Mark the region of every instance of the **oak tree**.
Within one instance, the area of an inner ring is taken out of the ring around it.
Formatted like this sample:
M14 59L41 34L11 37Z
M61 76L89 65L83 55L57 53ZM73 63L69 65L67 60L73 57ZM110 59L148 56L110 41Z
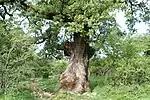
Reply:
M44 48L47 54L48 53L57 51L56 46L58 41L57 37L60 32L61 28L65 29L65 34L70 37L66 40L70 42L66 45L64 49L67 49L69 53L69 63L67 68L66 71L61 74L60 78L61 90L77 92L85 92L90 90L89 86L88 73L89 60L92 55L90 55L91 45L94 45L95 42L99 41L103 43L105 41L105 37L107 37L114 29L117 30L117 26L113 12L116 10L120 9L124 9L131 8L127 11L132 12L133 10L133 6L137 7L138 6L133 4L136 4L130 0L38 0L34 2L33 1L25 0L2 0L1 2L0 0L1 9L4 10L0 13L3 20L4 18L5 20L5 15L7 15L12 16L13 14L11 10L15 11L18 10L21 12L20 15L23 16L29 20L30 25L29 27L36 30L35 35L37 39L36 43L40 43L45 42L45 46ZM46 32L37 31L37 30L41 30L41 26L42 26L44 22L48 22L49 26L49 27L46 31ZM139 3L139 7L141 5L142 7L142 3ZM133 13L130 14L133 15Z

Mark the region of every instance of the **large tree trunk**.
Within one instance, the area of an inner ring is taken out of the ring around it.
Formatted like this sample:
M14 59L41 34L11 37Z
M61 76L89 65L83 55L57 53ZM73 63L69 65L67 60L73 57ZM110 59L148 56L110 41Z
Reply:
M89 89L88 74L88 65L89 61L88 52L89 45L86 41L87 37L83 37L79 35L81 34L74 34L74 41L75 42L71 43L70 49L69 49L71 53L71 56L70 56L68 68L66 70L60 77L60 83L61 85L60 90L66 91L79 92L85 92L91 90Z

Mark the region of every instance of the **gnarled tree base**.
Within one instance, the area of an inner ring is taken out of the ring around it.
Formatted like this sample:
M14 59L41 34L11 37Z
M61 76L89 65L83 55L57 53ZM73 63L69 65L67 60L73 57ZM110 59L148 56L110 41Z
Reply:
M70 67L63 73L62 74L60 78L61 82L60 80L61 86L60 90L63 91L79 92L81 93L84 92L90 91L89 84L88 80L87 79L86 73L84 67L84 65L79 63L73 63L69 64Z
M85 92L91 90L89 89L88 74L88 60L89 62L88 54L89 46L85 39L86 38L81 37L80 34L75 34L74 37L74 42L70 43L72 44L67 46L70 51L71 55L70 56L68 68L66 70L60 77L60 83L61 85L60 90L64 91L79 92Z

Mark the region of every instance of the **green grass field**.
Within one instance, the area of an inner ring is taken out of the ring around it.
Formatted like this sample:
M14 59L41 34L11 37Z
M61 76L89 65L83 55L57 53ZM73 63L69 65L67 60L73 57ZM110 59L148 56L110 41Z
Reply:
M37 83L40 89L49 94L49 97L41 96L40 93L35 96L33 92L28 89L29 88L27 84L30 82L25 82L20 85L20 90L16 92L12 92L10 90L7 94L3 95L0 96L0 100L150 100L150 84L137 85L125 86L115 86L115 87L108 85L107 80L103 77L90 77L91 91L92 92L82 93L84 94L72 93L66 93L58 92L59 86L58 77L52 77L49 79L45 79L39 78L37 79Z

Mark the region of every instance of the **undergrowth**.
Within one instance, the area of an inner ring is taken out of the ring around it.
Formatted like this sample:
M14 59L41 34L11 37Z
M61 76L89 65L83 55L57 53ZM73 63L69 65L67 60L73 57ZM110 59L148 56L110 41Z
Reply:
M0 100L150 100L150 84L146 83L141 85L137 85L119 86L112 86L107 84L109 84L106 77L93 77L95 76L90 77L91 91L92 92L82 93L84 94L72 93L62 92L58 92L59 87L58 76L54 77L50 77L49 79L45 79L41 78L36 79L38 86L44 93L48 93L50 94L49 97L40 96L36 95L36 97L33 92L33 91L30 90L28 85L24 85L29 83L30 82L25 82L21 84L23 86L20 86L20 90L13 92L10 91L4 95L2 95L0 96ZM21 88L22 87L24 88Z

